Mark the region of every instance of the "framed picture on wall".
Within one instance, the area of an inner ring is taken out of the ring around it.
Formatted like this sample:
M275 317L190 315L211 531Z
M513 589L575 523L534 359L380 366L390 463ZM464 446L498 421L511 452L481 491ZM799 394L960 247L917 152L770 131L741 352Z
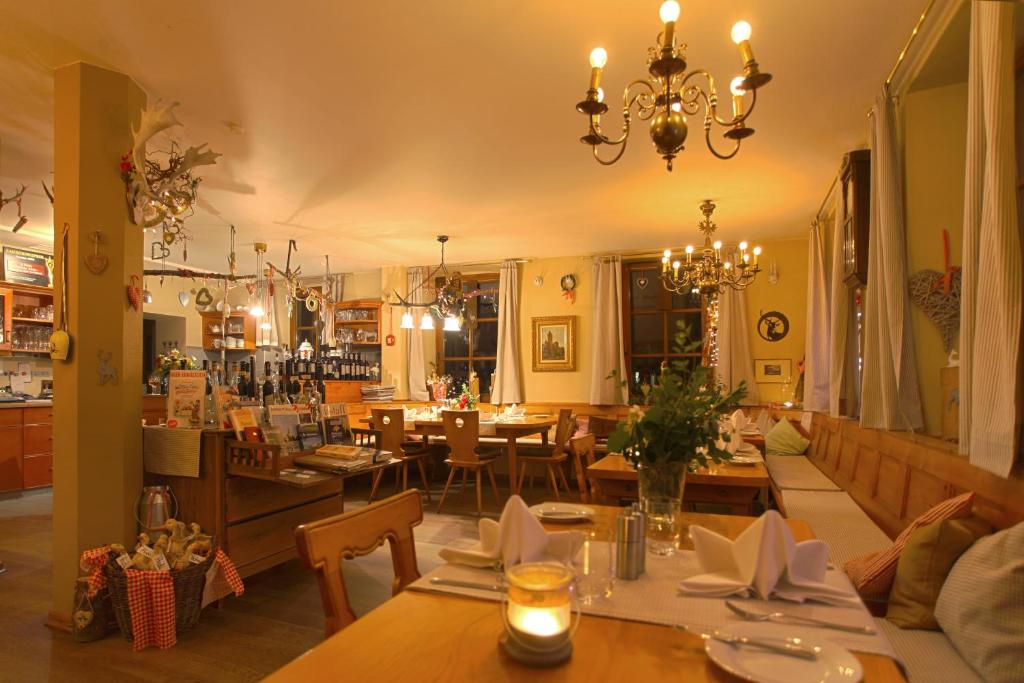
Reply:
M758 383L787 383L791 381L792 369L791 359L754 359L754 367L755 381Z
M576 316L559 316L555 317L532 317L532 359L533 371L576 371Z

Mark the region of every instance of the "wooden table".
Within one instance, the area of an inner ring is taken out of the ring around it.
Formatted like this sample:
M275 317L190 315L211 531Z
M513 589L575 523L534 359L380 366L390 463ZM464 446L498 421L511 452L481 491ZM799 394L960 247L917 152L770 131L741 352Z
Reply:
M522 420L505 422L493 422L496 438L505 440L504 446L508 452L510 479L510 489L513 494L519 494L517 477L513 474L517 472L517 440L535 434L540 434L543 446L548 444L548 432L557 422L557 417L527 415ZM418 419L411 423L406 421L405 432L423 436L425 441L432 436L444 436L444 425L439 416L437 419ZM372 425L372 417L365 417L360 421Z
M406 590L265 679L277 683L305 683L324 680L371 682L398 681L521 681L525 683L615 681L704 681L731 682L739 680L717 668L705 655L700 637L660 625L583 615L574 638L574 655L566 665L548 670L527 668L509 659L499 650L498 639L503 629L498 603L459 596ZM683 524L699 524L733 539L755 520L751 517L681 513ZM880 655L856 654L865 669L865 683L905 681L894 661ZM618 508L598 507L594 527L612 526ZM813 538L810 528L802 521L786 520L797 541Z
M765 495L770 485L770 478L764 465L760 463L753 465L711 465L699 472L686 474L684 497L685 503L703 503L728 506L733 515L750 515L754 514L753 505L759 495ZM610 454L587 468L587 476L595 487L598 503L616 503L620 499L638 499L638 476L636 470L619 454Z

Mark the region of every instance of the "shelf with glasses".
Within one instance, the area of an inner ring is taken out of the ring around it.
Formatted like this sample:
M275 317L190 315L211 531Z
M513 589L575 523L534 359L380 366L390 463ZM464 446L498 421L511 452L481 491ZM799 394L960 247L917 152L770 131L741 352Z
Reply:
M52 326L54 321L51 319L39 319L35 318L15 317L10 318L13 322L35 324L41 324L48 325Z
M336 326L377 326L378 322L375 318L372 320L336 320L335 323Z

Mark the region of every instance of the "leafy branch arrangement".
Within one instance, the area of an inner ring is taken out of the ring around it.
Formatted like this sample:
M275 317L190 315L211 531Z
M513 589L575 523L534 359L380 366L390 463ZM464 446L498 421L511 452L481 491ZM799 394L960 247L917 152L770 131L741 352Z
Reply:
M634 465L650 466L666 463L706 466L709 459L716 463L730 459L731 455L717 443L730 441L729 433L720 431L720 419L735 410L746 393L746 385L742 382L736 390L725 394L713 381L710 368L702 366L692 367L683 361L674 360L664 369L655 383L641 388L646 411L637 405L632 406L627 420L619 422L608 441L608 452L620 452ZM700 350L700 340L690 342L688 329L681 321L674 342L679 353L692 353ZM618 373L613 371L611 377L618 379Z

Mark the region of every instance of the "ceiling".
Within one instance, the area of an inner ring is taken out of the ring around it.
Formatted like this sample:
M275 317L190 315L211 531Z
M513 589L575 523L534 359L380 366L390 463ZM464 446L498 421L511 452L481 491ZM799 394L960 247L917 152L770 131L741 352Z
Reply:
M590 48L603 44L610 56L602 85L610 93L646 74L644 58L659 31L658 2L539 0L340 2L320 0L161 3L88 0L40 1L6 5L0 60L0 190L29 183L23 244L39 242L50 231L50 208L38 181L52 178L53 68L79 59L132 75L153 99L177 100L186 144L208 143L224 157L202 172L201 209L186 225L195 234L188 265L222 270L228 245L228 224L237 225L240 255L255 241L270 242L270 261L283 261L288 239L297 239L304 273L320 272L326 254L334 270L357 271L379 266L436 262L435 234L449 233L448 257L454 262L650 249L696 241L700 199L715 198L723 239L766 239L804 234L844 152L866 144L868 107L927 0L824 2L729 0L683 0L677 39L688 44L689 68L706 68L725 84L742 66L728 31L738 18L751 21L755 56L774 79L761 93L750 125L758 130L732 162L713 159L700 138L700 121L691 118L691 139L669 174L651 146L642 122L622 161L610 167L599 166L578 141L586 122L573 108L588 86ZM10 207L0 216L0 230L10 230L14 213ZM607 131L619 129L617 112L604 123Z

